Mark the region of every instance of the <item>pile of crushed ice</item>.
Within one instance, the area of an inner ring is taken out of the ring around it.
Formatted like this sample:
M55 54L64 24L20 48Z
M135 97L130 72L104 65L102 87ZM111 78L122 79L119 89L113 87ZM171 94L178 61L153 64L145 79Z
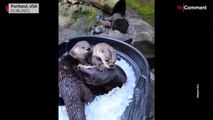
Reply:
M85 108L86 119L89 120L119 120L126 108L129 104L131 101L132 96L133 98L135 83L136 79L132 66L128 64L125 60L121 59L122 60L117 60L115 64L119 65L125 72L127 76L127 81L120 89L119 87L115 88L112 90L107 94L96 96L93 102L86 105ZM63 106L59 106L59 120L69 120L67 115L66 108Z

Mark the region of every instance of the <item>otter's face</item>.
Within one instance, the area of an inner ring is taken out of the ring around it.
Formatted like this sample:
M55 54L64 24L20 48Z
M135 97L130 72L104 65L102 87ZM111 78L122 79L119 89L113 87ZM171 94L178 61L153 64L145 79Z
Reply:
M90 44L86 41L81 41L77 43L76 43L72 49L70 50L69 54L73 57L81 61L85 60L91 48Z
M112 48L107 48L102 50L101 51L102 57L102 61L104 65L108 68L114 68L114 64L116 60L116 51Z

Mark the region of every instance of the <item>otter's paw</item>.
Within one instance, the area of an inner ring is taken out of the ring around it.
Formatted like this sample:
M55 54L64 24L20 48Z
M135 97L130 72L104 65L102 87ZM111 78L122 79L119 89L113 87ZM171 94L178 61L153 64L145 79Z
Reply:
M103 65L99 65L98 68L98 70L103 71L105 70L105 66Z
M77 66L77 70L80 70L84 68L84 65L80 64Z
M86 69L90 69L95 67L96 66L86 65L79 64L77 67L78 70Z

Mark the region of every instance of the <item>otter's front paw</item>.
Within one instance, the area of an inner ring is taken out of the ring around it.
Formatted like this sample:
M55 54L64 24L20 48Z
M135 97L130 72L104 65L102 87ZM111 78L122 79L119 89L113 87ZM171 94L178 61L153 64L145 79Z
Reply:
M77 66L77 70L80 70L84 68L84 65L80 64Z
M98 66L98 70L103 71L105 70L105 66L102 64Z
M86 69L90 69L95 67L96 66L86 65L79 64L77 67L78 70Z

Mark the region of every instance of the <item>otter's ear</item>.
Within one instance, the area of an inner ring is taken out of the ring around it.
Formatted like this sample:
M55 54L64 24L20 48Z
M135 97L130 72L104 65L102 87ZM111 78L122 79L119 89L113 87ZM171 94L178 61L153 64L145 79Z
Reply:
M69 53L70 56L75 57L75 52L74 54L72 50L70 50Z
M108 50L112 53L117 52L113 49L115 48L113 48Z

